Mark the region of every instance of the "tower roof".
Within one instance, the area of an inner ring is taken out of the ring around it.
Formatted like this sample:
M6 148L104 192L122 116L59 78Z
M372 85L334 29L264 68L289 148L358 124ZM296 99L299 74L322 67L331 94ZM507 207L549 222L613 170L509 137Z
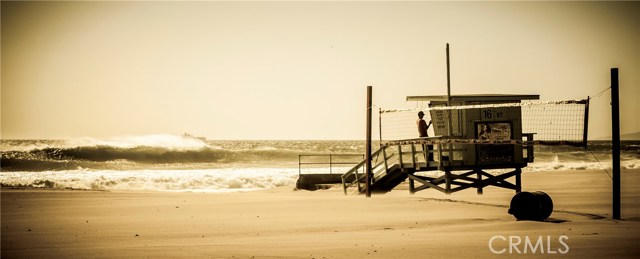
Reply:
M488 102L501 101L516 101L518 102L522 100L538 100L540 96L538 95L525 95L503 94L468 94L466 95L451 95L451 101L455 102L484 101ZM407 96L405 101L447 101L447 95L433 95L431 96Z

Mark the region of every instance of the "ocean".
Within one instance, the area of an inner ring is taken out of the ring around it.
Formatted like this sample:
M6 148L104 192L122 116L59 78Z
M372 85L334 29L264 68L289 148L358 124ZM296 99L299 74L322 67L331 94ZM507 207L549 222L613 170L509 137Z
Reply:
M64 140L0 140L0 185L7 187L21 187L122 191L216 192L248 191L295 185L299 173L342 173L350 168L350 164L359 162L364 151L364 141L324 141L228 140L220 141L168 135L142 136L115 138L106 140L87 138ZM577 147L536 145L535 150L535 161L524 168L524 172L582 170L601 170L605 178L611 172L611 143L606 141L590 141L588 150ZM631 169L640 168L640 141L622 141L622 168ZM316 154L333 154L332 159L327 156L312 157ZM299 159L311 163L299 165ZM326 163L330 158L335 164L330 166Z

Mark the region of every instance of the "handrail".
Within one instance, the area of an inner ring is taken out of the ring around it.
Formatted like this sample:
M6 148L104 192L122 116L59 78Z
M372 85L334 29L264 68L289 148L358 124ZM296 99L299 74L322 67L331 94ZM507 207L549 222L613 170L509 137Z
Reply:
M354 157L358 156L364 159L364 154L333 154L329 153L331 154L298 154L299 176L301 173L302 165L329 165L329 173L332 174L333 169L333 165L352 165L356 163L355 161L353 162L335 162L333 161L333 157ZM327 162L303 162L302 159L304 157L328 157L329 161Z
M344 193L347 194L347 189L352 186L357 184L358 189L359 193L361 190L360 183L366 176L366 170L363 169L362 177L358 175L358 169L366 164L366 158L345 173L341 176L343 185ZM382 147L376 151L372 153L371 157L378 156L385 147ZM351 176L352 175L354 176L354 180L349 182L348 183L347 178ZM372 167L372 170L376 168L378 166L377 165Z
M350 173L355 170L359 167L363 166L366 162L366 159L359 163L351 169L345 173L343 174L343 178L344 177ZM377 156L381 151L381 149L378 150L371 154L371 156Z

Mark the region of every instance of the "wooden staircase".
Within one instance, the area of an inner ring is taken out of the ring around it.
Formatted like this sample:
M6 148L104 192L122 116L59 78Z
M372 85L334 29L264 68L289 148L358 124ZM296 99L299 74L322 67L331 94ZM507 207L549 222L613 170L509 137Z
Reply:
M411 145L411 152L403 152L400 146L397 151L391 151L391 146L385 146L372 153L372 170L373 174L371 178L371 191L375 193L383 193L388 192L407 179L408 173L412 173L418 170L426 168L425 150L417 150L416 145ZM364 193L366 186L366 177L365 173L366 169L366 158L351 169L342 175L342 183L345 194L353 194Z

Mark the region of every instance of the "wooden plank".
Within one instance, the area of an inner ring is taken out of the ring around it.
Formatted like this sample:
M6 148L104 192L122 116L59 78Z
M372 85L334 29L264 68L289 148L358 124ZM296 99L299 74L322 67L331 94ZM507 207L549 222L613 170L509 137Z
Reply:
M476 174L476 171L469 171L471 172L461 173L463 174L459 174L456 176L467 176L471 175Z
M477 180L476 178L472 178L468 176L465 176L452 174L451 177L454 180L465 180L471 182L476 182Z
M418 162L414 164L412 163L405 163L403 164L403 168L408 169L412 169L416 171L435 171L436 169L435 167L427 168L427 166L426 164L421 162Z
M446 194L450 194L451 192L451 171L447 170L445 172L445 186Z
M401 165L400 167L403 173L404 171L405 173L405 170L403 166L402 167L403 163L403 160L402 145L398 145L398 157L399 165Z
M514 190L518 191L521 187L517 181L517 178L515 184L507 181L507 179L514 176L518 177L521 173L521 168L517 168L513 171L495 176L478 169L460 174L455 174L449 170L449 172L445 171L445 175L436 178L432 177L422 176L412 174L408 175L410 182L413 181L413 186L410 186L410 192L416 193L415 192L429 188L433 188L446 193L454 193L469 188L478 188L478 193L482 194L484 186L492 186ZM421 186L416 186L415 181L419 182ZM444 188L438 186L444 183L445 184ZM476 178L472 177L475 173Z
M541 97L538 95L519 95L497 94L469 94L465 95L451 95L451 101L456 102L479 101L509 101L532 100L537 100ZM407 96L405 101L439 101L443 102L448 100L446 95L433 95L431 96Z
M516 180L515 186L516 190L515 188L516 193L522 192L521 191L521 170L519 167L517 170L516 168L516 173L515 178L516 176L515 182Z
M417 181L423 185L418 187L415 190L416 192L422 190L429 188L433 188L443 192L446 190L442 188L436 185L435 185L429 181L424 180L419 177L417 177L414 175L408 175L409 178L414 180Z
M412 167L414 168L418 168L416 167L415 150L415 145L412 144L411 147L411 151L412 163Z
M506 179L515 175L515 170L514 172L508 173L502 175L496 176L492 176L491 178L484 180L478 184L480 184L483 186L493 185L497 186L500 185L504 185L504 183L500 183L500 181L504 181Z
M480 184L483 180L482 181L482 176L481 171L477 170L472 171L474 172L478 175L476 175L477 179L477 194L482 195L483 193L483 186L480 186Z
M383 159L384 161L385 169L388 173L389 170L388 161L389 157L388 159L386 152L386 148L382 148L383 158L385 159ZM393 155L394 154L390 155L393 156Z
M411 177L413 176L412 174L408 174L409 182L409 188L410 194L414 195L416 191L415 190L415 180Z
M345 178L343 176L342 178L342 182L344 194L347 195L347 187L345 182Z

